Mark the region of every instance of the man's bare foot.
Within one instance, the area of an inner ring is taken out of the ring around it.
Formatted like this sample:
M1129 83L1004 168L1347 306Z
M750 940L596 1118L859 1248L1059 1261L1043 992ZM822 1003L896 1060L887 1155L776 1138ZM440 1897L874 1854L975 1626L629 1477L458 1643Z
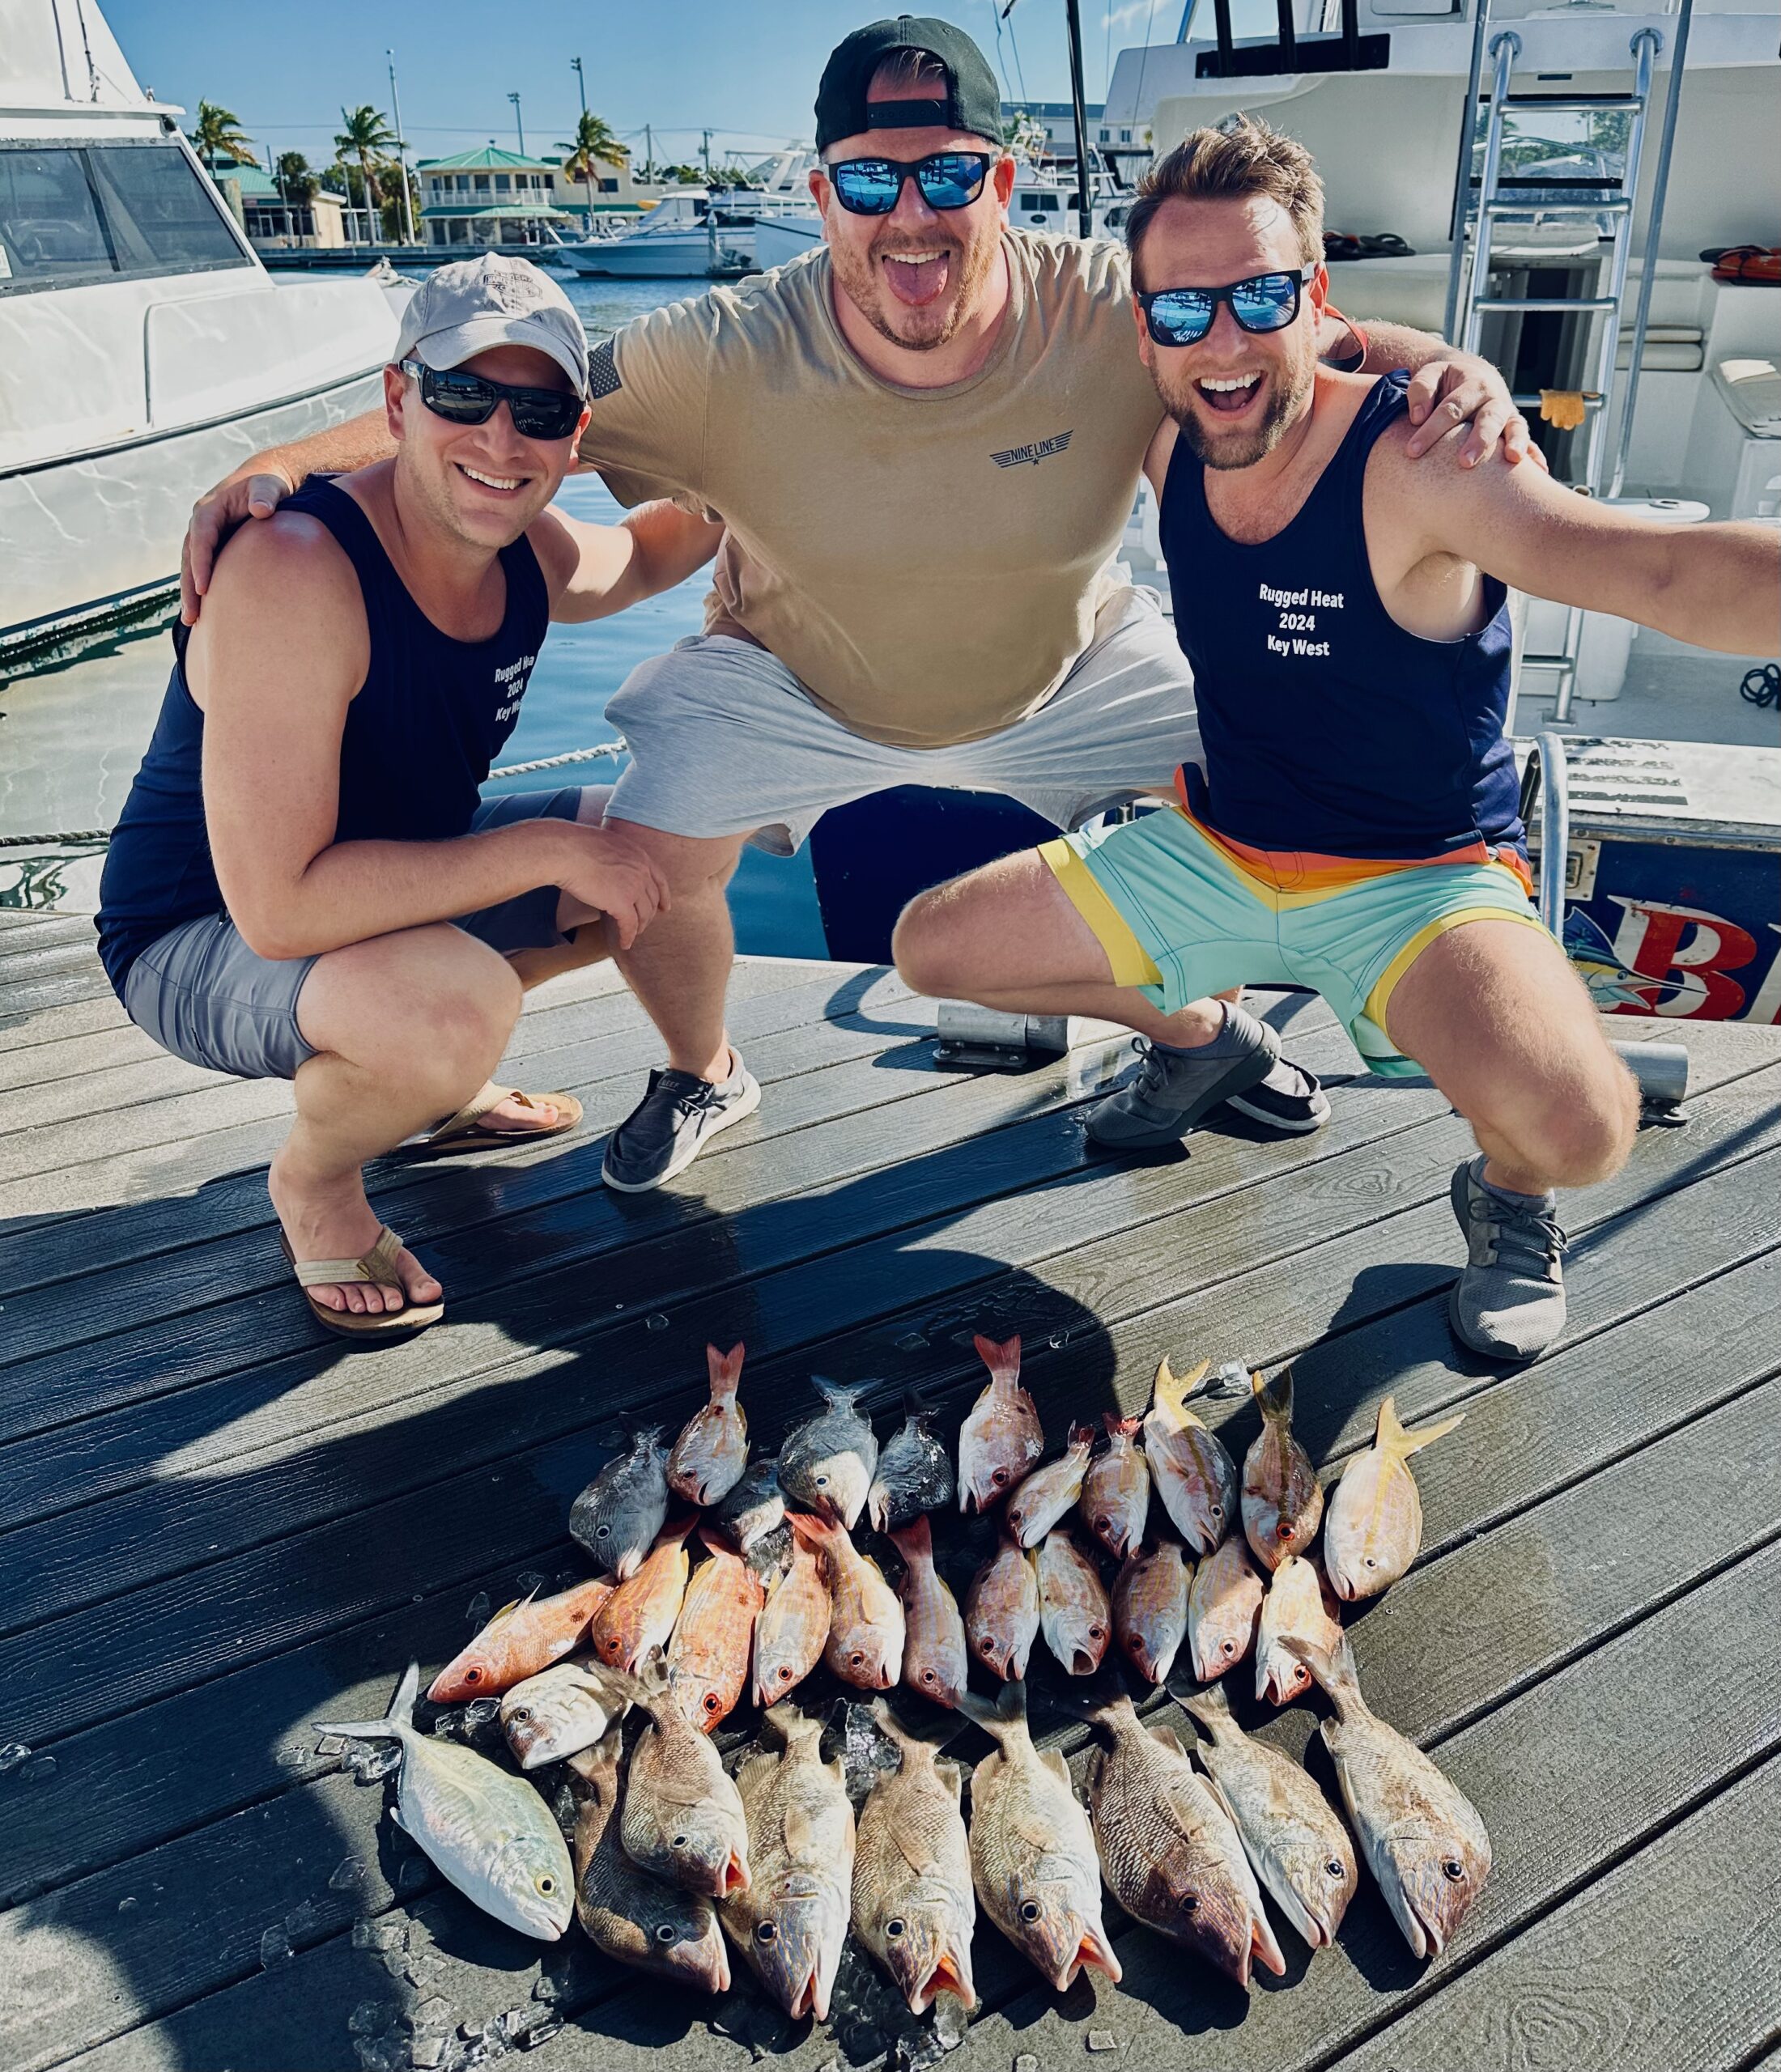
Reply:
M510 1095L478 1119L481 1127L505 1132L518 1137L555 1127L559 1118L559 1110L546 1099L523 1102Z
M359 1174L325 1181L291 1171L287 1147L274 1159L268 1177L269 1195L295 1260L345 1259L361 1257L376 1243L382 1225L363 1192ZM361 1282L318 1284L307 1291L325 1307L345 1313L372 1315L399 1311L410 1302L424 1306L441 1301L444 1290L406 1248L398 1255L396 1267L402 1290Z

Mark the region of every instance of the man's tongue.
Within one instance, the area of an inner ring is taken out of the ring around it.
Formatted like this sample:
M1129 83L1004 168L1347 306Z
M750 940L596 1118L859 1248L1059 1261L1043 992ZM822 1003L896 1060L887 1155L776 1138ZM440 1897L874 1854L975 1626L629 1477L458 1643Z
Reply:
M930 302L944 291L949 278L950 256L943 253L923 258L886 254L883 261L886 276L894 294L906 304L920 305Z
M1211 388L1202 384L1199 385L1199 392L1203 400L1216 414L1239 414L1244 410L1257 393L1260 384L1257 380L1237 388Z

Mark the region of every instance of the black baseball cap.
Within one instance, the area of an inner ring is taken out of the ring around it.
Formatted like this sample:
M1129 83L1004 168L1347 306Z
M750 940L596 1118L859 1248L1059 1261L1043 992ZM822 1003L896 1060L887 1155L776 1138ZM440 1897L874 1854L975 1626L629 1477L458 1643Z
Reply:
M999 92L991 68L977 45L963 29L937 18L904 15L876 21L852 32L833 50L822 75L815 104L817 148L820 152L835 140L872 130L938 126L963 131L999 145L1005 142ZM946 76L945 96L867 104L867 87L883 60L904 51L923 51L937 61Z

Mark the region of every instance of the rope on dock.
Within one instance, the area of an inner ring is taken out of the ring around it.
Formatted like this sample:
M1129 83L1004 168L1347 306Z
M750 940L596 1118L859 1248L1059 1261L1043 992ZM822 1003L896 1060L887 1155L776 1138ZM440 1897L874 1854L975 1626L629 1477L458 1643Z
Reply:
M0 835L0 848L35 847L91 844L107 847L110 839L110 830L82 830L52 834Z

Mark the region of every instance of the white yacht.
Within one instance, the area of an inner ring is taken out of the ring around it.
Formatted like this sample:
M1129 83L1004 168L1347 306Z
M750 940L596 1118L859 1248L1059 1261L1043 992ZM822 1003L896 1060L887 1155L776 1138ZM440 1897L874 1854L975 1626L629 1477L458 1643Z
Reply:
M719 189L686 188L664 196L632 227L566 244L552 256L584 275L635 278L728 277L780 261L761 258L758 247L761 231L810 210L806 172L813 155L793 145L749 168L742 185Z
M0 0L0 660L53 648L81 631L122 619L166 597L176 582L181 541L193 499L256 448L312 431L371 406L409 287L388 278L274 281L180 132L178 108L150 100L138 83L94 0Z

